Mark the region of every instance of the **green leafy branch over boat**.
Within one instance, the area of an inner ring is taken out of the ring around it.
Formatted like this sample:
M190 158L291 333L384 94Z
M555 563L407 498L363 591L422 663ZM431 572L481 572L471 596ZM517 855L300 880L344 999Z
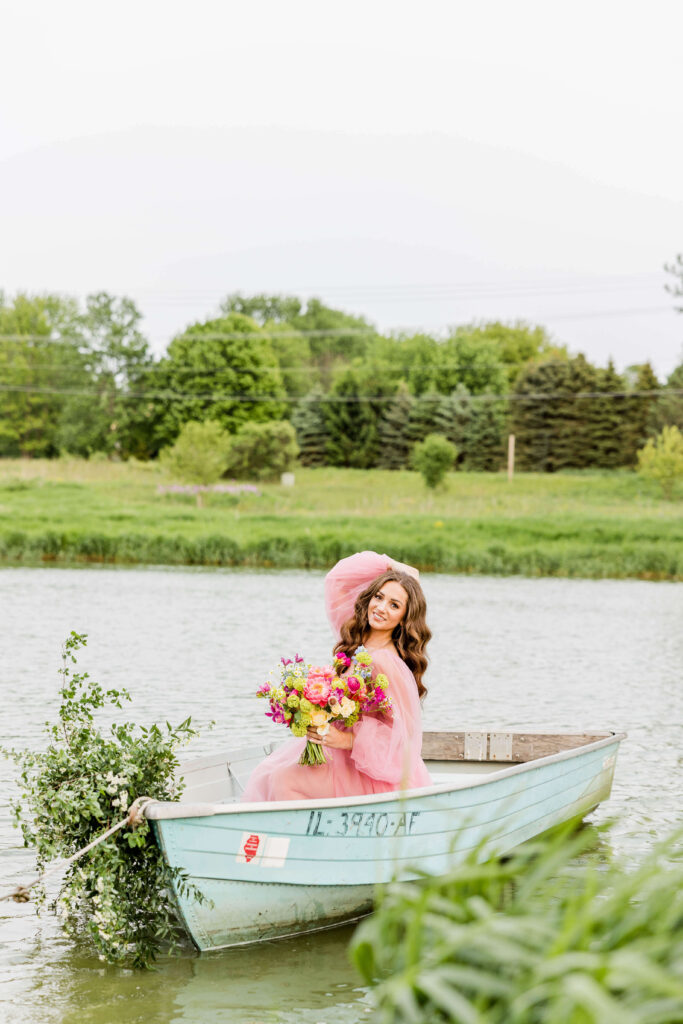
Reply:
M39 873L55 858L70 858L127 815L134 802L142 796L168 801L178 800L184 784L176 779L177 749L196 735L189 718L176 727L170 725L145 727L129 722L111 725L108 733L95 726L95 712L108 706L119 709L132 698L126 690L105 689L86 674L73 671L77 652L87 644L87 636L72 632L64 644L57 722L45 724L49 743L44 751L6 751L19 765L22 794L12 805L16 824L21 828L25 846L35 848ZM172 885L201 902L202 894L186 880L182 871L165 863L147 821L143 817L135 829L122 828L78 862L69 864L51 908L57 912L68 935L88 934L101 960L111 963L150 967L160 951L176 945L181 934L173 900ZM39 910L48 899L41 883L36 888Z

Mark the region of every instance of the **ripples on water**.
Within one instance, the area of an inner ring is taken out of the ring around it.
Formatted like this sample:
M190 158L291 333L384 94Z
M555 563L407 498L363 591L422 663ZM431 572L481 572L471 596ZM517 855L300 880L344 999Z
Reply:
M619 754L612 799L592 817L620 816L612 841L616 849L635 853L681 819L683 711L683 585L630 581L538 580L423 576L433 634L425 728L578 731L612 728L630 733ZM130 714L137 722L180 721L190 714L198 725L217 720L191 747L192 755L282 734L265 720L252 692L280 656L300 651L312 661L329 659L331 639L322 604L322 573L292 572L103 568L99 569L7 569L0 571L0 609L2 628L0 742L29 747L42 743L42 722L56 709L60 644L71 629L89 634L89 645L78 664L107 686L128 686L134 698ZM211 1019L218 1024L354 1022L368 1014L367 996L345 958L350 929L198 958L189 951L151 975L109 969L63 938L49 914L37 921L32 906L1 903L2 946L0 953L0 1011L13 1022L195 1022ZM3 782L0 815L1 887L33 876L31 853L21 850L8 816L10 768L0 761ZM307 989L291 969L305 965L324 981Z

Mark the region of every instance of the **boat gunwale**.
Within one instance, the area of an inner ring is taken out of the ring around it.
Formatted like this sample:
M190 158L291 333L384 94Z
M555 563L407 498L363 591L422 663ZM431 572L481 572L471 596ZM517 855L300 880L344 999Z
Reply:
M280 801L213 803L187 803L153 800L144 807L143 813L148 820L157 821L247 813L269 813L294 810L308 810L324 808L365 806L371 804L398 802L402 804L420 797L443 795L456 791L461 791L488 784L502 778L532 770L538 767L571 759L577 755L590 752L619 743L627 737L627 733L610 731L602 739L521 763L502 764L499 770L476 775L460 776L456 783L442 782L431 786L346 797L335 797L316 800L305 799ZM462 778L467 778L467 785L462 784Z

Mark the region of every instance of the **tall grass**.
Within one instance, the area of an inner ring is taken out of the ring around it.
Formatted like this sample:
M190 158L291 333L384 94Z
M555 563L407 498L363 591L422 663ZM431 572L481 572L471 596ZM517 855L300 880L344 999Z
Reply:
M428 492L416 473L325 469L298 471L295 488L266 485L259 494L207 495L205 508L196 509L193 497L157 494L157 486L165 480L156 465L92 463L82 460L0 461L0 559L7 563L78 562L152 563L229 566L326 567L338 558L364 547L385 550L424 569L448 572L665 579L683 579L683 517L680 503L663 501L633 473L519 475L512 484L497 474L451 474L446 491Z
M392 885L381 900L376 914L357 930L352 947L353 957L365 980L374 986L381 1024L659 1024L683 1022L683 867L680 834L670 838L637 866L576 857L585 851L587 831L572 837L566 831L524 846L507 859L478 864L475 856L446 877Z

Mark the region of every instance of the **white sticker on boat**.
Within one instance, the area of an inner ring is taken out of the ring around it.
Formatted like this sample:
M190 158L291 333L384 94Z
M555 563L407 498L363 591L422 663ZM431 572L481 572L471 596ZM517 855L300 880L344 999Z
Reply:
M284 866L287 856L290 841L289 837L271 836L267 838L262 863L263 867L279 868Z
M245 864L259 864L264 867L277 868L284 866L288 851L290 841L289 837L271 836L261 833L255 833L243 832L239 850L235 862Z

